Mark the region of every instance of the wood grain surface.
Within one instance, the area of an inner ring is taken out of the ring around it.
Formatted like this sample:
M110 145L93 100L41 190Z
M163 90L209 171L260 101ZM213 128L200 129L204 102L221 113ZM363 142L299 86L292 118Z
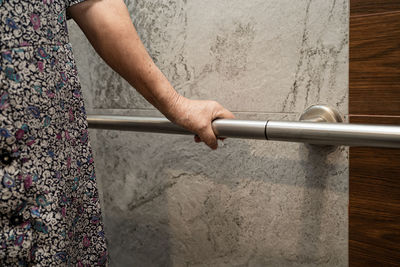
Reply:
M355 148L350 148L349 177L350 188L349 197L349 262L350 266L400 266L400 149L361 148ZM387 124L393 124L400 125L400 117L370 116L350 116L350 123Z
M355 114L386 115L400 115L400 26L400 12L393 12L368 16L358 16L350 18L350 36L349 89L349 114ZM400 6L400 0L397 1Z
M400 0L350 0L350 32L349 55L349 122L354 123L381 124L391 124L400 125ZM400 149L367 148L363 147L351 147L349 157L349 266L400 266Z
M379 13L387 12L400 11L400 1L398 0L351 0L350 3L350 12L351 16L364 15Z

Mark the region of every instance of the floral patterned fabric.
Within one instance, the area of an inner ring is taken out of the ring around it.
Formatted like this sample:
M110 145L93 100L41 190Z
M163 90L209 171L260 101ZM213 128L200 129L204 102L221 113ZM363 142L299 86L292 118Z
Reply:
M91 147L89 142L85 109L71 47L68 39L66 23L66 8L81 1L47 0L0 0L0 205L0 266L84 266L105 265L107 261L107 254L100 209Z

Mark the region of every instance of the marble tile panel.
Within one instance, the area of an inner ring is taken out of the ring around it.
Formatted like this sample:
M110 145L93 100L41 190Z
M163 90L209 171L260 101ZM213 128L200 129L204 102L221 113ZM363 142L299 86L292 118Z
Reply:
M218 151L212 151L203 145L194 143L192 136L185 136L98 130L90 130L97 175L101 188L106 230L113 266L130 266L133 262L140 266L347 266L348 151L345 147L333 150L301 144L253 140L227 139ZM263 119L296 120L296 115L268 114L237 114L252 119ZM142 112L125 111L131 115L147 115Z
M156 0L154 1L126 1L134 23L146 47L156 63L179 92L191 98L214 99L233 111L272 112L290 112L299 113L311 104L324 103L338 108L347 115L348 59L348 0L325 1L305 0L298 1L286 0L258 0L244 1L234 0L216 1ZM75 52L85 97L88 101L88 107L98 108L137 109L147 109L151 107L141 96L106 65L95 53L73 22L69 22L71 40Z
M345 147L334 150L293 143L229 139L215 152L200 144L195 144L191 136L168 135L98 130L90 130L90 140L92 144L101 196L112 266L346 266L348 261L347 213L348 197L348 151ZM343 114L347 115L348 86L348 1L288 0L222 0L218 1L156 0L152 1L126 0L132 19L151 56L178 91L190 98L214 99L234 111L238 118L264 120L269 119L296 120L305 107L317 103L324 103L338 108ZM160 116L142 97L103 62L74 23L69 21L70 33L88 113Z

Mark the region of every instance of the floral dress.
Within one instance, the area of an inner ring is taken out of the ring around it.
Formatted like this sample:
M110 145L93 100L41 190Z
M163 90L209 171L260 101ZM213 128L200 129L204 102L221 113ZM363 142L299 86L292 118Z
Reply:
M107 255L100 209L91 147L88 138L88 130L85 109L76 67L68 37L66 23L68 7L84 0L0 0L0 205L0 266L83 266L106 265Z

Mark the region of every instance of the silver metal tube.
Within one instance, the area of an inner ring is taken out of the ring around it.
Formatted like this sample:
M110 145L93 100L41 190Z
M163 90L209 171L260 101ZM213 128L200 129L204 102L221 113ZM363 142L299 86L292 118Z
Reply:
M99 129L120 130L127 131L148 132L161 133L193 135L191 132L179 126L174 124L165 118L151 117L134 117L130 116L108 115L88 115L87 117L89 128Z
M267 121L238 120L229 119L221 119L213 121L212 125L214 133L219 137L241 138L250 139L255 139L266 140L266 136L265 132L267 123Z
M87 118L90 128L99 129L124 130L129 131L148 132L161 133L193 135L194 133L174 124L165 118L149 117L116 116L113 115L88 115ZM236 120L224 119L214 120L212 124L213 130L218 137L240 138L255 139L266 139L265 132L266 121Z
M331 145L360 146L379 147L400 148L400 126L384 125L347 124L343 123L328 123L324 122L320 123L312 122L298 122L276 121L268 121L266 129L267 140L301 142L314 144Z
M339 123L315 122L262 121L219 119L212 122L213 130L218 137L222 137L271 140L280 141L299 142L324 145L368 146L375 147L383 147L400 148L400 126L384 125L349 124ZM104 129L124 130L133 131L177 134L194 134L168 121L166 118L119 116L106 115L87 115L89 128Z

